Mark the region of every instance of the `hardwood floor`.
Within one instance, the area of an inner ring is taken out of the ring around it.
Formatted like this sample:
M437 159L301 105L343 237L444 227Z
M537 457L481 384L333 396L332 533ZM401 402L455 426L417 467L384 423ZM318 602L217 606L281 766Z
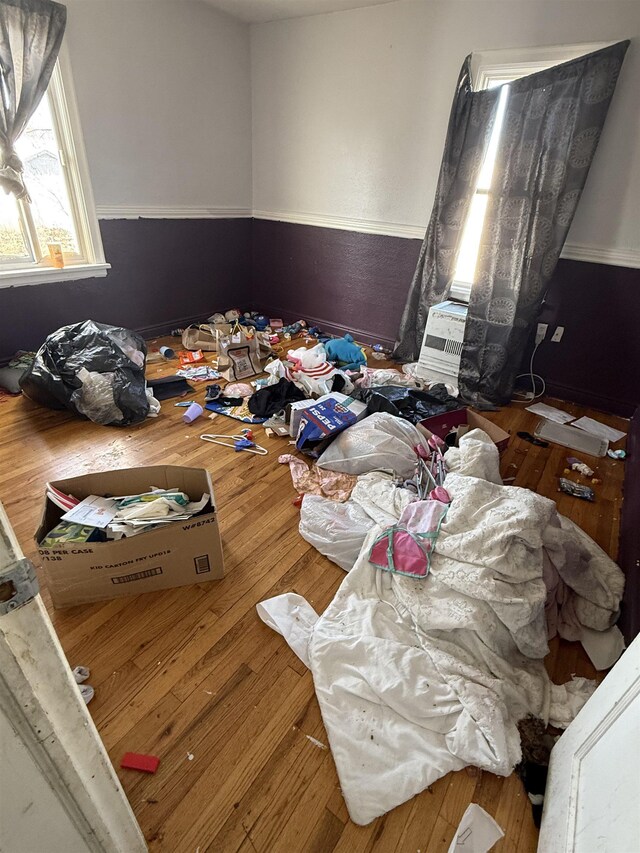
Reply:
M288 449L285 439L267 438L259 427L259 442L270 450L267 457L236 453L197 439L203 428L232 434L239 424L222 416L186 427L171 399L163 404L160 417L133 428L107 428L38 407L21 397L0 400L0 495L26 554L37 562L33 537L40 515L46 481L99 470L166 463L204 466L211 472L218 503L227 574L225 580L61 611L52 610L45 588L42 592L70 664L89 666L96 695L89 708L116 768L124 751L154 753L162 760L155 776L117 769L151 850L166 853L365 853L439 853L446 850L467 804L477 802L493 815L506 834L495 851L534 852L538 838L519 778L463 771L446 776L422 794L364 828L349 821L330 752L314 744L307 736L327 744L310 674L278 635L257 619L256 602L288 590L305 596L319 612L328 605L345 574L299 537L289 468L277 464L277 456ZM536 418L518 405L487 415L513 435L502 462L503 476L558 501L559 510L576 522L615 558L619 525L623 464L607 458L597 462L597 502L590 504L557 492L557 476L563 472L567 451L562 447L537 448L516 437L517 430L533 429ZM594 672L580 645L554 641L546 664L554 680L561 683L573 673L593 677ZM561 407L577 415L588 414L626 431L627 421L563 402ZM173 372L165 366L150 365L149 374ZM194 398L204 397L203 385Z

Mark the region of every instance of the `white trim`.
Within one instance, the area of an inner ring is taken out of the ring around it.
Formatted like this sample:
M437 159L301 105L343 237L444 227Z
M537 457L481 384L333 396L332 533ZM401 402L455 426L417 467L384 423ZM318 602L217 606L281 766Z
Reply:
M561 254L562 258L595 263L599 263L630 268L640 268L640 249L624 248L612 248L573 243L565 243Z
M70 64L68 50L63 43L53 71L47 92L55 132L60 151L60 158L79 245L79 254L66 257L67 265L62 268L54 268L46 262L20 263L15 266L0 265L0 288L73 280L105 276L110 266L105 259L93 195ZM79 258L80 262L75 264L71 258Z
M108 206L98 205L97 210L98 219L138 219L142 218L165 219L224 219L251 218L252 212L250 208L234 207L222 207L204 208L184 206L176 207L146 206Z
M87 265L105 265L105 257L96 212L95 204L72 74L68 48L63 42L51 79L48 91L51 97L52 113L58 135L66 160L64 170L69 183L69 195L79 233L78 238L85 253Z
M576 44L513 48L479 51L473 51L471 59L471 73L473 89L477 91L486 88L488 80L503 77L513 79L537 72L555 64L560 64L607 47L621 40Z
M28 285L32 285L97 277L105 277L111 264L103 263L93 264L78 264L61 268L37 266L8 270L0 273L0 288Z
M411 225L373 220L306 213L254 210L253 218L258 219L308 225L356 232L415 239L423 239L426 231L426 225Z
M271 221L277 221L348 231L423 240L427 225L410 225L370 220L299 213L255 210L252 218ZM573 243L566 243L561 254L562 258L633 268L640 268L640 249L624 248L613 248Z
M11 718L44 775L86 842L86 850L99 853L145 853L147 847L142 833L90 714L82 699L59 641L40 595L0 617L0 698L3 708L13 712ZM0 578L24 556L4 509L0 502ZM11 815L14 820L29 820L29 815ZM43 839L42 850L47 848Z

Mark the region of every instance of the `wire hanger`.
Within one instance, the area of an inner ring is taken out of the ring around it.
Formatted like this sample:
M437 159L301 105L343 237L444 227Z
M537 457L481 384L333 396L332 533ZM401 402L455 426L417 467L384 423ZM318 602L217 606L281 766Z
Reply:
M238 435L216 434L203 434L199 437L203 440L233 449L237 452L244 451L260 455L267 455L267 449L255 443L250 430L243 430L242 434Z

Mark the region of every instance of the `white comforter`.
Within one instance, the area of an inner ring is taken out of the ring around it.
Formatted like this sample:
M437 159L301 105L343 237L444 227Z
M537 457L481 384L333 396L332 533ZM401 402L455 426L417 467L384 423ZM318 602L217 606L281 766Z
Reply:
M541 660L548 650L545 610L549 572L563 591L554 602L557 623L603 630L614 623L623 586L622 572L587 536L557 514L554 503L528 490L497 484L497 461L487 437L475 430L450 459L452 469L445 484L453 500L432 556L431 573L424 581L381 572L367 561L368 550L382 528L376 525L367 537L357 561L324 614L319 618L302 598L282 596L257 606L262 619L289 639L295 651L309 665L350 817L363 825L411 797L450 771L472 765L507 776L521 757L517 721L529 712L563 727L571 721L594 687L580 678L562 686L552 685ZM479 469L487 479L472 476Z

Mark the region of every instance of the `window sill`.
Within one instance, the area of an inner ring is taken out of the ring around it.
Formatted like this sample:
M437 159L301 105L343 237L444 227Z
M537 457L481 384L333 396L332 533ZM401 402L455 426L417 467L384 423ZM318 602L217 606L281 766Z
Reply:
M107 263L97 263L95 264L80 264L70 265L63 268L43 267L37 267L0 271L0 288L28 285L33 285L106 276L111 265Z

